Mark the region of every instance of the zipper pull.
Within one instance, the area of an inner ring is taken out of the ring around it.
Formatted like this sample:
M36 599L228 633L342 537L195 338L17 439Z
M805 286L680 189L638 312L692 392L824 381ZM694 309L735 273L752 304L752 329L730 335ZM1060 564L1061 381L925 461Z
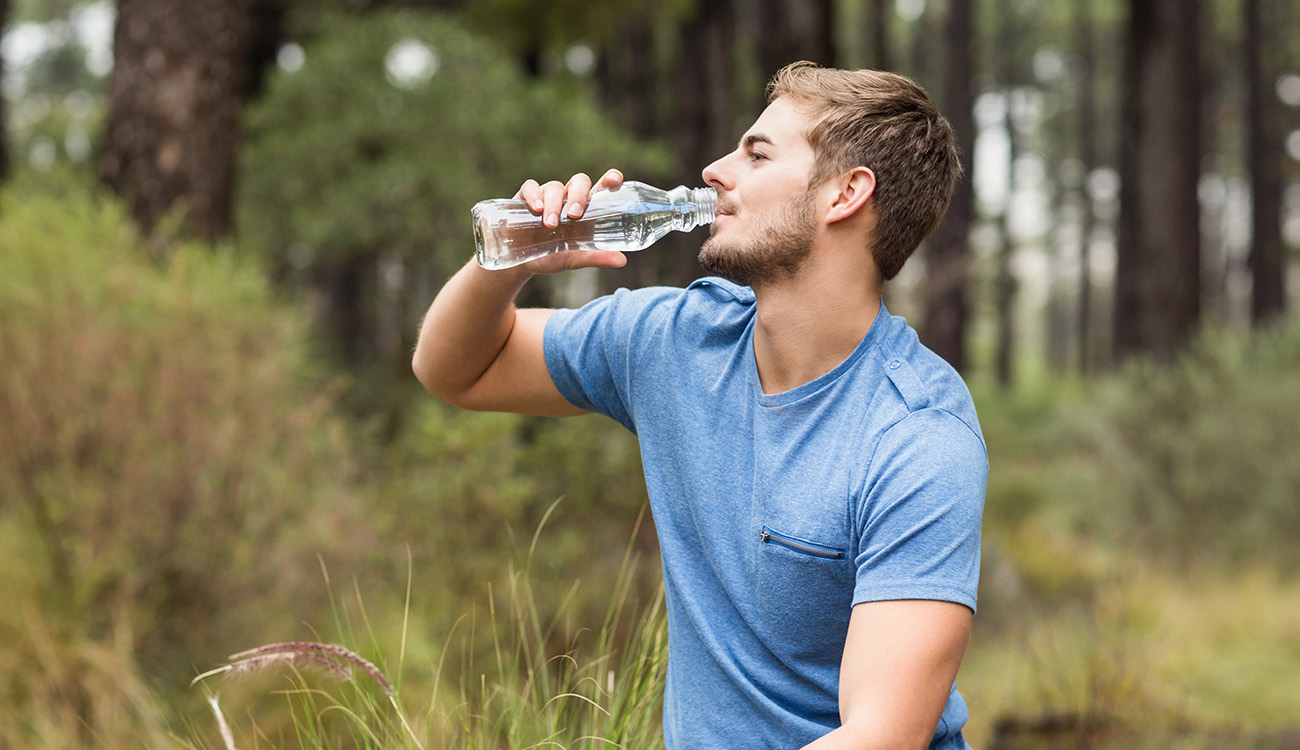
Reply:
M766 543L770 541L770 535L767 529L763 527L760 537L761 543Z

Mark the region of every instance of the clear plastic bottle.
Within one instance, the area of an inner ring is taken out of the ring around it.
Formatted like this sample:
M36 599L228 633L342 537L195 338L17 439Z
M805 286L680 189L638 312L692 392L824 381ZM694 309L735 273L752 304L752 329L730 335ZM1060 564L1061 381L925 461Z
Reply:
M629 180L617 188L592 190L585 215L575 220L564 215L556 228L544 226L541 217L532 213L520 199L495 199L478 202L472 209L477 262L488 270L504 269L559 251L580 249L630 251L645 249L670 231L684 231L712 223L716 215L716 191L712 188L689 188L679 186L671 190L664 190Z

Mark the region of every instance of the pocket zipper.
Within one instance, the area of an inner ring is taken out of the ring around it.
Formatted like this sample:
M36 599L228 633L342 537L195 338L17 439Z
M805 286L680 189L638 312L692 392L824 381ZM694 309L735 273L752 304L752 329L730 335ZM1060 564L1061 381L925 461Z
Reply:
M830 559L840 559L844 556L842 551L808 542L784 535L763 525L760 536L760 543L775 543L804 554Z

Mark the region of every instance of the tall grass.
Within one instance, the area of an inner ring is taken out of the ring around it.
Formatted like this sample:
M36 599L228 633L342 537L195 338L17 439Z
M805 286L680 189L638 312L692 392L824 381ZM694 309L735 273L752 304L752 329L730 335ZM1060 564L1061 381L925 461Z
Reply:
M417 669L405 657L405 635L391 676L354 651L341 645L310 642L270 644L233 655L227 663L198 677L209 690L221 689L211 678L282 669L279 689L267 688L260 694L243 689L242 701L281 698L291 718L292 731L269 732L252 721L245 725L228 718L211 692L215 729L225 750L268 742L276 747L329 748L343 743L359 748L481 750L492 748L662 748L660 715L666 669L666 626L661 593L641 607L629 600L635 559L630 546L603 623L596 631L584 630L557 645L555 636L566 613L563 605L555 616L545 617L530 572L531 555L522 568L512 568L505 592L488 592L486 624L490 648L482 652L474 615L448 635L447 651L461 651L462 663L453 675L445 673L446 659L426 665L433 679L403 684L403 676ZM340 632L356 634L352 622L339 622ZM195 743L212 748L210 739Z
M958 680L971 706L970 738L976 746L989 746L998 722L1013 721L1031 724L1049 719L1060 723L1059 736L1093 748L1160 747L1272 747L1259 738L1300 728L1300 581L1263 567L1235 572L1205 571L1196 576L1178 577L1156 566L1132 561L1093 583L1090 593L1070 601L1022 596L1012 601L989 602L977 617L973 639Z

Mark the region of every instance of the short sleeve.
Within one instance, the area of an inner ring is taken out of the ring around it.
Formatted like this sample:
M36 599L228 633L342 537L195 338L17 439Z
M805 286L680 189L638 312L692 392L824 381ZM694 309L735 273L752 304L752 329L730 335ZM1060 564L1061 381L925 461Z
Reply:
M954 414L935 408L926 408L911 413L884 432L874 452L854 521L858 535L854 604L870 601L909 599L927 599L957 602L975 610L979 573L981 520L988 475L987 453L981 437Z
M543 338L544 354L549 373L558 390L571 403L580 408L609 416L635 433L635 410L632 404L633 375L637 370L634 364L638 348L643 348L647 338L646 331L655 309L673 291L665 288L646 288L633 291L623 289L597 299L577 309L558 309L548 319Z

